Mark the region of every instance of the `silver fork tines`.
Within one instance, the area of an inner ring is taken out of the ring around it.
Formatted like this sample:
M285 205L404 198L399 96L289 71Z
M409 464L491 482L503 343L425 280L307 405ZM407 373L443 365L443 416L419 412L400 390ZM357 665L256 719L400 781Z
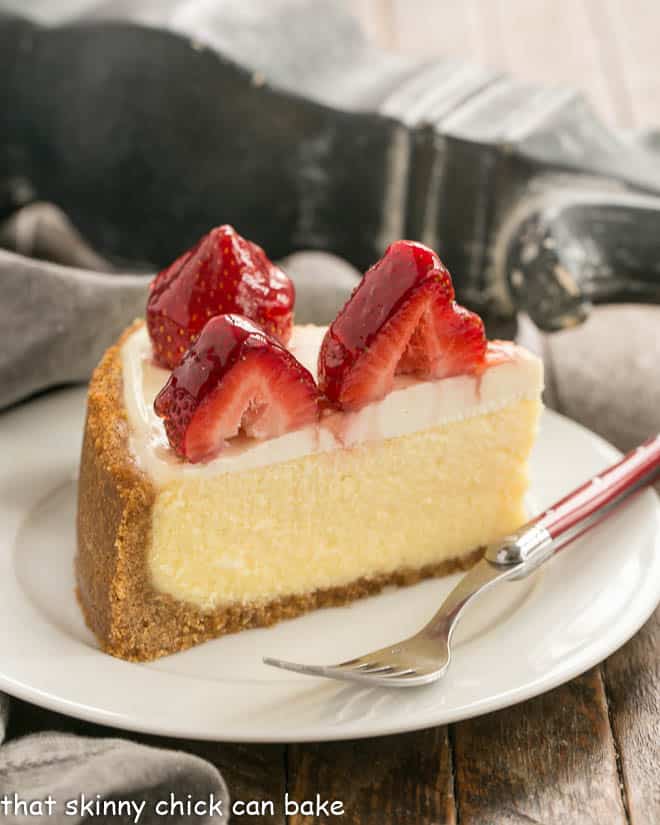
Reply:
M389 664L361 662L360 659L328 666L318 665L306 665L273 658L267 657L262 660L267 664L284 669L308 675L373 684L392 686L409 686L426 684L438 677L433 673L421 673L411 667L402 667Z

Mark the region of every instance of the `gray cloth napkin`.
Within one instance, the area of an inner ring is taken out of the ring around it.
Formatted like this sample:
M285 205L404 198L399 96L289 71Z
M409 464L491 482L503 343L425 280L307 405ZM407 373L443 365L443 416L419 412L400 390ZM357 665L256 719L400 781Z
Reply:
M608 305L595 308L586 322L575 328L543 337L523 318L518 338L543 358L545 366L545 404L580 423L602 436L623 451L629 450L653 434L660 432L660 305Z
M44 278L43 265L10 253L0 252L0 272L3 276L4 293L0 323L11 330L9 344L0 354L0 407L51 384L86 379L102 351L132 318L143 313L146 290L145 278L91 273L53 265ZM552 336L542 336L528 323L521 323L521 339L543 356L546 366L546 403L607 437L624 450L660 429L660 307L611 306L597 309L584 326ZM17 793L22 799L46 799L50 793L59 803L53 815L42 820L57 825L87 821L86 815L66 816L65 803L82 795L145 804L140 823L158 822L153 805L170 792L206 799L213 793L227 811L227 789L216 768L193 755L144 746L121 739L97 739L45 732L0 746L0 795ZM326 253L297 253L283 262L297 288L296 321L323 323L334 317L360 276L346 263ZM4 737L9 701L0 695L0 742ZM0 807L0 819L12 823L41 822L37 817L5 816ZM208 822L212 817L168 817L169 822ZM134 822L136 810L122 819L98 818L94 821Z
M190 816L174 806L170 816L158 815L158 803L169 805L170 793L177 800L186 802L189 793L193 800L202 800L223 813L223 822L228 820L229 797L225 782L216 768L206 761L188 753L151 747L118 738L95 738L48 732L29 735L0 747L0 820L9 825L47 823L58 825L92 822L137 823L144 825L160 822L204 824L220 820L211 813ZM0 743L4 741L9 713L9 699L0 693Z

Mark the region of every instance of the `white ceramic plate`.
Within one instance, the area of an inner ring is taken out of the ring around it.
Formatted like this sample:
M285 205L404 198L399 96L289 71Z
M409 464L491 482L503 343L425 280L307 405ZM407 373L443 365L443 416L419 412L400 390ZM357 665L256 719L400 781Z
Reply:
M433 686L404 690L368 689L278 671L260 664L263 654L315 663L344 660L411 633L432 615L458 576L390 591L343 608L326 609L268 629L243 632L149 664L131 664L102 654L82 620L74 595L75 496L85 392L77 388L51 394L0 416L0 688L24 699L70 715L118 727L182 737L237 741L294 741L354 738L418 729L492 711L539 694L583 672L619 647L644 623L660 599L660 508L654 492L646 491L540 571L533 581L504 584L490 593L461 626L454 662L445 680ZM546 412L532 462L532 498L536 507L544 507L618 457L615 450L593 434L558 415Z

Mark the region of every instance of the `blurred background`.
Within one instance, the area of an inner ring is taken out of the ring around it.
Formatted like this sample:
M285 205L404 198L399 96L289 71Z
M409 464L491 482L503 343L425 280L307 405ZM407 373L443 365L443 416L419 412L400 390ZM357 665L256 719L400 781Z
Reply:
M424 57L452 56L482 63L539 83L579 86L587 93L597 111L610 123L630 128L660 125L660 57L658 53L658 35L660 31L660 4L655 0L460 0L346 0L346 6L362 24L371 40L385 48ZM133 4L128 0L1 0L0 7L29 15L44 22L75 17L82 12L97 8L113 9L119 15ZM163 0L151 0L154 7L163 6Z
M102 352L143 308L149 277L216 224L228 222L286 264L298 288L297 320L329 322L357 278L397 236L421 240L436 248L452 272L459 299L484 316L491 336L520 338L545 356L549 377L546 401L626 447L658 427L660 337L660 3L655 0L187 0L0 0L0 92L8 99L0 120L0 238L0 272L5 290L1 320L7 342L0 356L0 408L56 384L85 380ZM616 374L619 399L637 398L639 414L613 403L608 374Z
M579 87L586 92L597 111L610 123L630 127L658 126L660 122L660 77L657 41L660 30L660 4L654 0L466 0L460 3L449 0L366 0L354 3L354 11L363 22L372 38L387 47L411 53L433 56L444 54L464 59L468 57L535 82Z

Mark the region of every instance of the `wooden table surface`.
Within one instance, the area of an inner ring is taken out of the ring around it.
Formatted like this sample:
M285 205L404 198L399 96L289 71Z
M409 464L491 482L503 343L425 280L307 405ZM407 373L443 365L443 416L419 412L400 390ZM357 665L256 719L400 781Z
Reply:
M152 737L132 737L155 744L183 748L207 758L222 770L234 799L281 799L286 789L298 800L316 795L344 800L345 816L328 818L292 817L292 825L315 822L481 825L620 825L653 825L660 822L660 610L634 638L602 665L554 691L503 711L453 725L410 734L342 743L269 746L183 742ZM581 86L608 121L629 127L660 126L660 2L654 0L361 0L352 3L372 37L387 47L429 55L447 53L503 68L537 81ZM35 730L54 728L88 734L118 735L113 731L73 720L15 701L9 731L10 738ZM249 818L250 822L283 823L283 815Z

